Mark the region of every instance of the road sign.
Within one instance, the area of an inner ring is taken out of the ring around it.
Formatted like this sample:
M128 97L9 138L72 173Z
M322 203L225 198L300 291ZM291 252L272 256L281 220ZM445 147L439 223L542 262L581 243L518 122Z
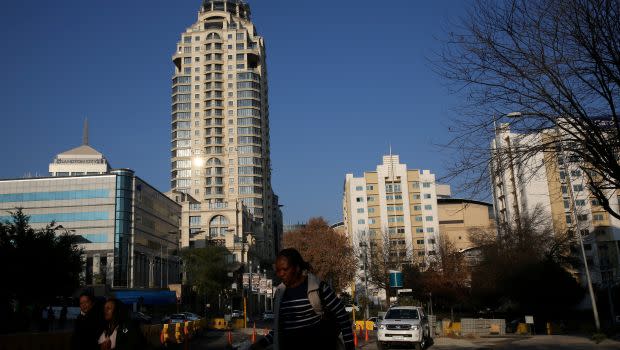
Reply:
M403 278L402 273L401 271L393 270L389 270L389 277L390 287L394 288L398 288L403 286Z

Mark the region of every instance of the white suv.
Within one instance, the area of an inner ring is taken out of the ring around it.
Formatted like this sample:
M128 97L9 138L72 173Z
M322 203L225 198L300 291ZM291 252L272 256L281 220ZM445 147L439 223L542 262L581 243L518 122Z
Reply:
M392 345L403 345L414 346L416 350L424 348L431 340L428 319L424 312L423 308L412 306L393 306L388 310L380 324L378 331L378 346L379 350L384 349Z

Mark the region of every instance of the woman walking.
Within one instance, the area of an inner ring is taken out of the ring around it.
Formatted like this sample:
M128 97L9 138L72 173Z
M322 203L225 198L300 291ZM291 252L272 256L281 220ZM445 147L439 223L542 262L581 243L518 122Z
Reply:
M104 305L104 310L105 328L98 341L101 350L108 350L115 349L119 350L132 349L143 349L146 344L139 328L134 326L127 317L127 313L122 302L114 298L109 298Z
M275 317L274 328L269 334L251 346L251 349L262 349L273 343L273 350L306 349L321 349L330 350L343 349L350 350L354 349L351 321L341 302L330 286L311 273L311 266L303 259L298 251L292 248L288 248L281 251L277 256L275 266L277 275L282 281L275 292L274 310Z

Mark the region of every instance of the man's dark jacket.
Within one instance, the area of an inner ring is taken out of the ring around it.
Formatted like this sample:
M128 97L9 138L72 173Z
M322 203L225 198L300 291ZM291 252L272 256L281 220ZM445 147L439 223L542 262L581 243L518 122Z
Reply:
M71 350L99 350L98 339L102 332L104 327L104 323L103 314L100 305L96 305L85 315L80 313L75 322L75 329L72 337L71 346Z

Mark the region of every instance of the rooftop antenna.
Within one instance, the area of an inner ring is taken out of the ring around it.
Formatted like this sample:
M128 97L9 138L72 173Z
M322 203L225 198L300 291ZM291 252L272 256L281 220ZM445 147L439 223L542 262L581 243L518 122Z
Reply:
M83 130L83 145L89 145L88 132L88 120L86 116L84 123Z

